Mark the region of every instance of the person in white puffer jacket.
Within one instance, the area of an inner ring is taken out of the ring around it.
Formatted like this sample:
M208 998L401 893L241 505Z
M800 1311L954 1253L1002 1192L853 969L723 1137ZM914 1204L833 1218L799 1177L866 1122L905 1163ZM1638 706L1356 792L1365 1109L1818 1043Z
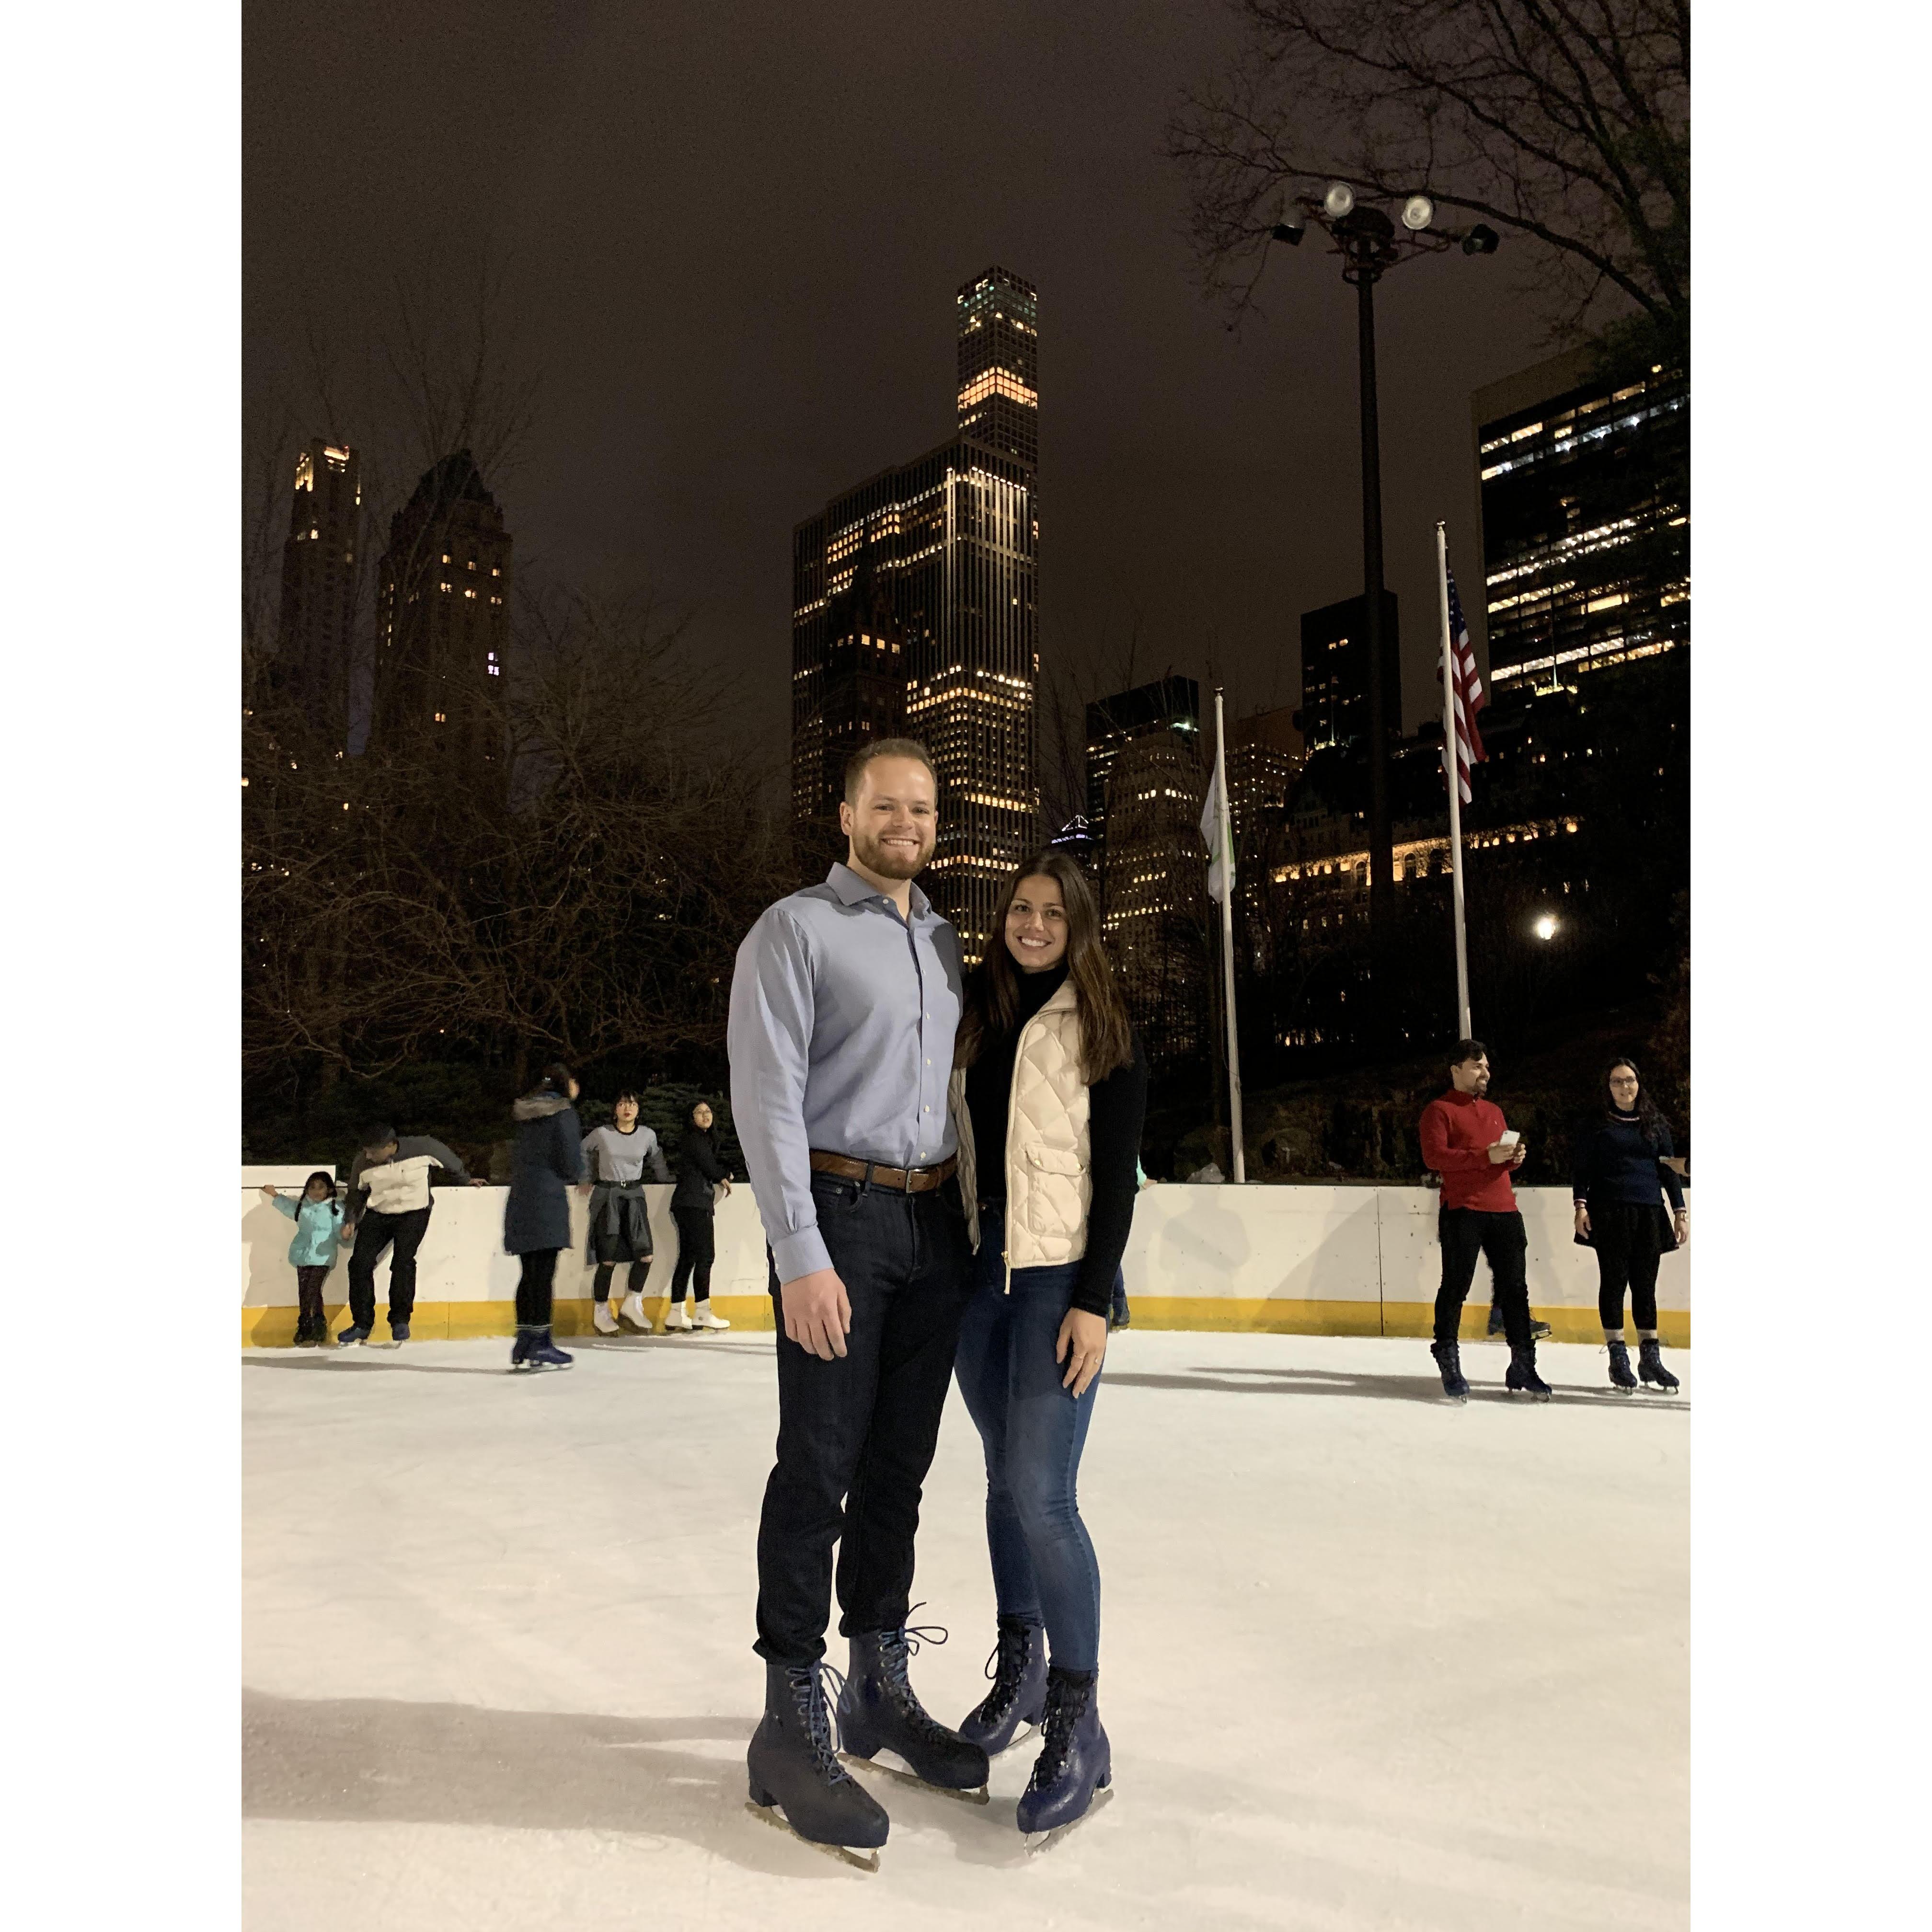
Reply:
M988 1479L986 1521L998 1616L993 1691L960 1725L960 1735L993 1753L1008 1748L1022 1723L1041 1723L1045 1743L1016 1814L1022 1832L1049 1831L1082 1816L1111 1779L1110 1748L1097 1712L1100 1582L1098 1561L1078 1510L1076 1484L1106 1351L1113 1286L1131 1223L1148 1072L1101 942L1098 909L1084 875L1066 855L1050 850L1027 862L1009 883L993 919L994 942L968 986L949 1097L958 1143L960 1178L976 1252L973 1292L962 1325L955 1372L983 1445Z

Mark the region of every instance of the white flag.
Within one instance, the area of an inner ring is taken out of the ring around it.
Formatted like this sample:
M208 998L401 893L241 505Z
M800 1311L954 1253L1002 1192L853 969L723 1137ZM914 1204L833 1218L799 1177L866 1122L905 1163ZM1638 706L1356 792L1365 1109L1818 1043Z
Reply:
M1226 903L1233 879L1234 867L1231 835L1222 788L1220 760L1217 756L1201 822L1201 830L1210 855L1208 890L1211 899Z

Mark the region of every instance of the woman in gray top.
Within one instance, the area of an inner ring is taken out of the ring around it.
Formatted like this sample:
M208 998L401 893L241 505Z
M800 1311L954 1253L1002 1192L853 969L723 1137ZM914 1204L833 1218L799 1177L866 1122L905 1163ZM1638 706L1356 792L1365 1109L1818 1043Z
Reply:
M653 1180L668 1184L672 1178L655 1131L639 1124L639 1097L628 1089L619 1094L614 1105L614 1122L584 1136L583 1144L590 1204L587 1260L595 1264L592 1324L600 1334L620 1333L618 1315L641 1333L652 1333L652 1324L644 1312L641 1294L654 1253L643 1178L647 1165ZM628 1262L626 1296L615 1316L608 1303L614 1266Z

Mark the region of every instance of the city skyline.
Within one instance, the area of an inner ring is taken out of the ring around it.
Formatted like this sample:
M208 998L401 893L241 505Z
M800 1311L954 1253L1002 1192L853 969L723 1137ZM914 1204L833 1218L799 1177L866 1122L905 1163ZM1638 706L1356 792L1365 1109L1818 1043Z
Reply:
M1233 334L1198 292L1178 227L1181 187L1155 148L1179 76L1213 71L1234 41L1230 23L1153 9L1066 9L1052 32L1029 16L998 56L975 34L941 49L883 9L863 9L878 110L859 119L805 110L847 82L832 51L779 17L724 94L702 69L670 92L646 43L674 68L707 34L702 10L668 6L644 37L601 22L562 38L519 11L484 4L470 30L492 52L460 94L424 87L425 73L454 52L448 24L405 5L346 46L300 20L265 17L254 30L249 114L256 195L248 231L247 410L265 436L287 404L306 434L395 441L362 373L396 344L398 276L434 334L458 332L485 260L502 268L498 335L518 372L541 375L538 420L516 464L484 467L514 524L524 578L649 586L683 610L733 722L778 757L785 746L788 561L771 536L856 480L943 440L954 411L935 389L936 358L954 354L952 319L932 298L976 263L1011 262L1051 285L1052 334L1040 352L1051 403L1051 566L1042 580L1041 645L1047 663L1094 662L1094 688L1118 689L1173 668L1226 684L1238 713L1296 701L1299 614L1359 590L1352 304L1310 249L1270 266L1262 317ZM1426 610L1436 515L1476 541L1467 404L1473 389L1535 360L1546 321L1510 295L1505 280L1418 262L1382 304L1390 586ZM456 234L393 185L460 161L487 217ZM339 116L338 161L325 179L280 150L272 129ZM324 344L340 422L313 417L307 344ZM646 171L617 135L639 115L664 129L668 153ZM404 494L432 452L376 466ZM1417 627L1404 684L1426 676L1426 626ZM757 232L754 272L728 238ZM733 138L697 137L699 116Z

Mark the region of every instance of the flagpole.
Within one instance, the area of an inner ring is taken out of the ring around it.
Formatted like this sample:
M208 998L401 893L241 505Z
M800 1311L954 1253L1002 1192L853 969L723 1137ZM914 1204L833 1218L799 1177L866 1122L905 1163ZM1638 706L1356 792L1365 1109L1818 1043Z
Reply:
M1245 1159L1235 1004L1233 922L1234 867L1225 760L1225 730L1222 691L1216 688L1216 757L1215 784L1218 802L1216 843L1223 875L1221 905L1230 1116L1232 1180L1238 1184L1245 1183Z
M1472 1037L1467 969L1463 850L1460 830L1460 758L1456 721L1457 684L1450 626L1445 524L1439 520L1436 525L1443 688L1444 700L1443 763L1448 784L1452 872L1459 1040Z

